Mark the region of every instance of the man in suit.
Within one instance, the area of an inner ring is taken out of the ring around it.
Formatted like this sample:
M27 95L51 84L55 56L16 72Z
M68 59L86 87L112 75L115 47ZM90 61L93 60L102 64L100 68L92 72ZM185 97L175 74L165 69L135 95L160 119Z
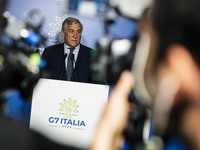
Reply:
M68 17L63 21L62 26L61 32L65 42L60 44L58 44L45 48L44 53L43 51L42 57L46 62L45 70L49 72L50 74L50 78L52 79L63 80L81 82L89 83L91 82L90 77L90 54L92 50L91 48L85 46L80 43L83 27L82 23L77 19L72 17ZM69 62L70 58L72 61L72 74L70 74L71 70L67 68L69 67L71 62ZM71 54L70 52L70 48L72 52Z

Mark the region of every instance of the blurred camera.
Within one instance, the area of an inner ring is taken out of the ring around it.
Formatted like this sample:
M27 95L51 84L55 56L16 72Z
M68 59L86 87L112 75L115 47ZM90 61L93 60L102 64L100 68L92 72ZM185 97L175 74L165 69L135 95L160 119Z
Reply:
M30 98L33 89L39 78L41 73L40 69L41 65L41 58L39 53L35 52L33 48L39 46L45 42L45 37L42 36L39 31L40 28L43 23L41 20L38 26L29 24L31 23L26 20L22 21L18 20L8 12L4 12L0 17L1 23L0 47L0 82L1 80L0 88L0 92L11 89L19 89L22 97L26 99ZM36 12L30 12L29 16L30 15L34 15L32 14Z
M30 98L32 91L40 76L40 70L39 66L40 60L40 56L38 53L28 52L21 49L4 46L0 46L0 82L1 80L0 90L1 92L5 90L14 89L19 89L23 98Z
M93 76L93 80L103 80L105 79L108 84L112 86L115 85L122 71L127 70L131 70L132 62L135 50L136 38L131 40L129 39L115 39L111 41L109 41L109 39L105 37L103 37L103 38L99 40L96 46L97 49L95 54L92 55L92 66Z
M44 22L45 18L40 10L34 9L33 9L29 11L23 19L22 21L17 19L7 11L3 13L3 17L6 23L7 23L5 28L4 31L5 37L4 43L8 43L10 45L16 45L16 47L21 47L25 48L30 51L34 51L34 48L41 46L43 46L46 44L46 40L45 36L41 34L41 28ZM33 21L34 19L34 23Z
M132 70L132 66L138 44L139 38L139 33L133 34L131 38L115 39L110 40L109 35L109 26L115 23L114 19L106 16L105 19L105 35L97 42L96 49L97 49L92 56L92 69L93 73L92 79L101 81L105 79L108 85L114 86L118 80L121 73L125 70ZM150 129L151 115L145 105L143 105L142 100L138 99L135 95L134 90L129 94L129 101L134 105L132 110L129 115L129 118L127 126L124 132L125 139L129 144L130 149L144 149L145 145L145 142L149 140L150 134ZM114 9L119 15L137 22L137 24L140 20L144 9L150 4L151 0L129 0L125 1L121 0L110 0L111 9Z

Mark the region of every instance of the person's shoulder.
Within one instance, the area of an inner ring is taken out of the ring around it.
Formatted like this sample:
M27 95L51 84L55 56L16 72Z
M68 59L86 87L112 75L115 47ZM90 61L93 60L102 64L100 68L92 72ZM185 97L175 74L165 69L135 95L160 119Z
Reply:
M80 45L81 50L82 49L86 49L90 51L93 50L93 49L85 45L81 44Z
M57 44L46 47L45 50L56 49L63 46L63 43L59 43L61 44Z
M45 57L48 55L52 55L60 51L61 49L62 51L62 47L64 50L64 45L62 42L61 44L57 44L46 47L42 53L42 56Z

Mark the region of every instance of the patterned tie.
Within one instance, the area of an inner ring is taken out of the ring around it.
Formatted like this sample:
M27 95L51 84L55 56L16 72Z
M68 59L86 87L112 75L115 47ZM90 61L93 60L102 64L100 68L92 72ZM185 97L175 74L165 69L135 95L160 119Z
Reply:
M67 79L68 81L72 78L71 77L73 70L73 65L74 57L73 52L74 48L69 48L70 50L69 57L68 55L67 68Z

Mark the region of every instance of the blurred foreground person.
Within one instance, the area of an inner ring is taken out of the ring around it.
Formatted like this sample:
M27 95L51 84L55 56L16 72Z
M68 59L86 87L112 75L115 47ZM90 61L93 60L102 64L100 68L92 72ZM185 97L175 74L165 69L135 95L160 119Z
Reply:
M98 126L96 135L95 136L94 141L91 148L93 150L116 150L121 148L123 144L123 136L122 134L127 122L129 109L128 96L129 93L133 86L133 78L131 73L129 72L124 72L121 76L111 95L109 99L109 102L106 108L102 118Z
M147 55L147 59L143 59L142 63L138 64L134 62L134 67L142 67L144 64L144 74L140 74L140 77L138 72L134 72L135 80L136 84L134 88L137 98L151 110L153 115L154 129L153 137L157 136L163 141L163 145L161 149L184 149L195 150L200 149L200 76L200 13L197 13L200 7L200 0L155 0L150 11L145 27L140 34L140 45L144 45L142 49L138 47L136 54L139 49L141 55L137 58L142 59L142 55ZM131 73L125 73L119 81L110 99L109 104L101 120L96 136L92 145L93 150L102 149L106 150L119 149L122 143L123 131L127 123L128 109L127 107L128 103L127 99L128 94L132 87ZM144 85L137 79L143 77ZM138 90L138 84L141 88Z

